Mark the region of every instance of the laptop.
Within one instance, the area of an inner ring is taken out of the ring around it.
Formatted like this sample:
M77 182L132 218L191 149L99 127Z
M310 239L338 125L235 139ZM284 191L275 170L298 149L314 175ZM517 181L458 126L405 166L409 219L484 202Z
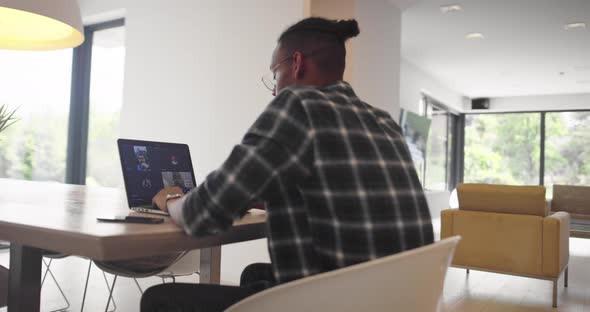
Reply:
M163 188L169 186L178 186L186 193L195 187L195 177L188 145L184 144L122 139L117 139L118 147L129 208L138 212L169 215L156 207L152 206L152 198Z

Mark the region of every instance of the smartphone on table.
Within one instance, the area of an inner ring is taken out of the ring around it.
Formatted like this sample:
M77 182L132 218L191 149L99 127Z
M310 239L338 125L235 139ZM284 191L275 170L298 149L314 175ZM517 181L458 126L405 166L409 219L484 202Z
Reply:
M113 215L109 216L103 216L95 218L99 221L106 222L132 223L151 224L158 224L163 223L164 219L163 218L149 217L132 216L124 215Z

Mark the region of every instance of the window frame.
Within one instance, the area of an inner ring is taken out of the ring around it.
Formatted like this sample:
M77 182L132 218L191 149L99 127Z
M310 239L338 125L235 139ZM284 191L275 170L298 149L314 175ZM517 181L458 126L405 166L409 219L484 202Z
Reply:
M66 168L65 183L83 185L86 183L87 166L87 156L89 125L90 87L92 56L93 37L95 32L107 29L125 26L125 19L121 18L114 20L85 26L84 29L85 40L82 45L74 48L73 55L69 121L68 126L68 136L66 158Z
M428 95L424 93L421 93L423 113L424 117L428 117L428 106L430 105L440 110L444 111L448 114L446 132L447 142L449 142L449 134L452 138L450 145L447 143L445 151L446 156L450 158L445 166L445 178L447 186L447 190L451 190L455 188L459 178L458 172L461 162L457 161L460 155L459 150L462 143L461 138L462 132L458 131L462 118L464 123L464 118L463 114ZM426 187L426 172L428 169L428 165L427 154L425 154L425 166L422 179L423 183L423 187ZM451 127L454 122L455 126Z

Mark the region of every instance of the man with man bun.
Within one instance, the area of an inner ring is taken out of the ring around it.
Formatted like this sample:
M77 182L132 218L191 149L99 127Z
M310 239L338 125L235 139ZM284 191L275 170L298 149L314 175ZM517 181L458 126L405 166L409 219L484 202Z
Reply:
M350 85L342 80L345 67L345 41L360 34L356 20L329 20L321 18L307 18L286 29L279 38L271 60L269 77L262 80L275 97L247 132L240 144L236 145L222 166L210 174L200 186L178 199L166 200L181 191L176 188L165 188L153 198L159 208L170 213L172 219L190 235L218 233L227 229L255 202L266 202L268 242L271 264L253 264L243 271L240 287L196 284L170 284L151 287L142 297L142 311L221 311L242 299L263 289L287 282L400 252L433 242L433 232L427 203L400 128L387 112L373 107L359 99Z

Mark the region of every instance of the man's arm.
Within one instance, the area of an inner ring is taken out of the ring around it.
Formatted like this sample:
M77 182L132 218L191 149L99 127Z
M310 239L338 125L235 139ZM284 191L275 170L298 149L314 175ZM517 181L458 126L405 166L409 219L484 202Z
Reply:
M309 174L311 142L313 135L298 97L289 90L284 90L272 101L250 129L240 144L234 147L229 157L219 169L211 173L199 187L189 193L182 199L170 204L172 218L189 234L195 235L220 232L232 226L234 220L241 211L245 211L254 199L263 198L268 185L280 178L292 181L305 178Z

